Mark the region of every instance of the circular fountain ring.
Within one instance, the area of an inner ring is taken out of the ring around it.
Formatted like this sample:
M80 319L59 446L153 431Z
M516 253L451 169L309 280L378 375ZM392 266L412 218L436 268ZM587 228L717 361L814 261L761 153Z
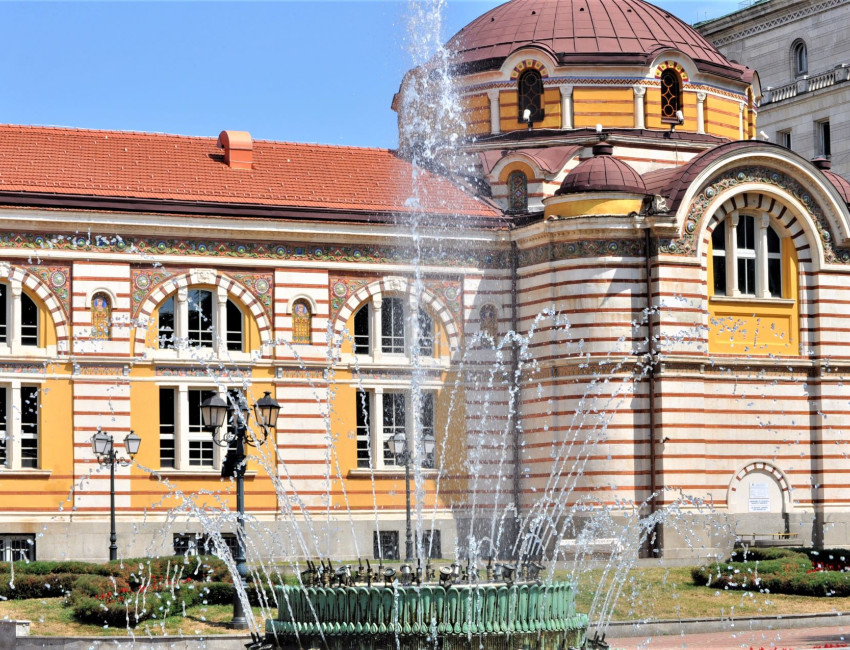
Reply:
M455 585L447 587L438 585L404 586L397 584L385 586L295 587L277 587L278 619L266 623L267 641L279 647L308 649L326 647L332 650L350 649L354 643L360 649L466 648L477 647L502 650L517 648L552 650L578 646L582 643L587 624L587 616L576 613L572 586L565 582L546 583Z

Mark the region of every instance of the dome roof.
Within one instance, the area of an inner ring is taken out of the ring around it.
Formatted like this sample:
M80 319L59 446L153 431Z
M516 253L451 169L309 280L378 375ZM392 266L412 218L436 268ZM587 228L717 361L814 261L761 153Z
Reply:
M485 13L458 32L448 43L448 48L457 55L457 61L472 71L498 68L507 56L521 47L535 46L547 51L561 64L582 63L649 64L654 56L665 49L673 48L689 56L701 70L737 79L745 79L752 74L747 68L730 62L694 29L666 11L641 0L512 0Z
M593 147L594 157L583 161L568 173L556 195L570 194L583 192L612 191L646 194L646 187L640 175L626 163L613 157L611 153L612 149L611 145L599 143Z

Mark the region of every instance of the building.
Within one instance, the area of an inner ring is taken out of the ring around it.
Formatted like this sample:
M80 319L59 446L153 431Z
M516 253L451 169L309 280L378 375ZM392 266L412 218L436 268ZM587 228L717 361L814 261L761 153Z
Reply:
M789 0L762 0L729 15L700 23L696 27L721 53L758 71L763 91L759 113L759 128L770 140L788 148L808 159L821 156L831 160L833 170L845 177L850 171L850 149L847 144L850 133L850 114L846 108L850 99L850 46L844 36L843 27L850 18L850 3Z
M524 555L569 548L575 537L591 530L605 538L625 520L649 521L655 551L668 557L723 551L736 533L784 533L811 544L842 545L850 518L850 486L844 466L850 344L846 305L850 302L850 186L842 177L779 145L755 140L759 81L751 69L727 60L697 32L661 9L635 0L512 0L473 21L449 42L464 131L455 156L429 159L423 182L414 186L412 165L439 126L408 119L433 114L418 104L432 76L426 68L410 71L393 101L400 118L400 152L256 141L238 130L207 138L19 126L0 126L0 271L6 291L2 375L7 432L0 486L0 533L7 548L35 543L37 557L106 555L108 476L98 469L88 441L99 427L118 435L133 429L144 439L135 465L120 468L117 491L122 556L182 548L233 499L230 481L218 479L223 454L200 425L199 404L209 392L246 391L250 402L268 390L284 407L278 428L250 461L246 487L254 549L278 557L394 555L404 534L404 472L389 446L394 435L413 441L416 536L432 554ZM590 514L614 512L608 527L588 527Z

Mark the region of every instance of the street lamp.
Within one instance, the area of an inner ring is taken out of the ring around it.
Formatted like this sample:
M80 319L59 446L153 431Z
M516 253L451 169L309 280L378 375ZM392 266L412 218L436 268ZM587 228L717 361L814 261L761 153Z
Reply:
M410 462L411 458L407 448L407 437L405 433L399 432L389 439L390 448L398 463L403 463L405 468L406 520L405 545L405 560L410 562L414 556L411 520ZM435 437L430 433L426 433L422 438L424 452L426 457L432 454L435 448Z
M119 464L123 466L129 465L140 448L141 438L132 431L124 438L124 449L131 458L120 458L116 453L113 442L113 436L104 432L98 426L98 430L92 439L92 448L100 465L108 464L110 468L110 541L109 552L110 560L117 560L117 540L115 516L115 465Z
M237 399L238 403L227 403L216 393L201 404L201 416L203 425L212 435L214 443L222 447L229 447L221 472L223 478L232 476L236 479L237 491L237 518L239 531L236 537L237 545L237 553L234 559L238 575L244 589L247 589L247 569L245 553L244 490L244 479L246 462L245 443L256 448L267 440L269 428L275 428L281 406L271 397L271 393L266 391L264 397L259 399L254 405L255 417L262 430L262 436L258 438L251 433L247 426L250 413L244 395L240 394ZM245 629L249 627L238 589L234 589L233 616L230 628ZM234 424L233 431L221 428L228 414Z

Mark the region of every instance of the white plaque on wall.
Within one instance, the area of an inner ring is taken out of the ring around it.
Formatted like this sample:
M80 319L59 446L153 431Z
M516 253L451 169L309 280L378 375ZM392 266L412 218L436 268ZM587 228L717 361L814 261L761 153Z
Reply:
M769 483L754 482L749 484L749 512L770 512L770 506Z

